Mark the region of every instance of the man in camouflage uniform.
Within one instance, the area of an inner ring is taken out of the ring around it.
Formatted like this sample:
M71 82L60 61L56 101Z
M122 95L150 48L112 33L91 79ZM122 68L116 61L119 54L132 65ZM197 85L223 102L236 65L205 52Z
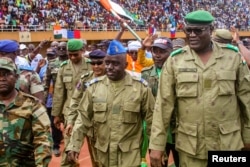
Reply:
M28 94L30 94L36 97L42 102L44 102L44 88L40 79L39 75L35 72L33 71L29 65L24 65L18 64L20 74L18 82L16 83L16 87L22 91ZM17 42L10 40L0 40L0 57L8 57L12 59L14 62L17 57L18 46Z
M104 59L106 55L106 53L98 49L93 51L89 53L90 62L93 71L91 71L87 73L82 75L80 80L77 85L74 91L69 107L67 107L68 113L67 127L66 127L65 131L66 135L70 136L74 123L78 124L81 119L76 117L78 117L77 107L78 108L80 101L83 95L83 93L86 88L86 84L88 84L88 80L89 81L95 78L105 75L106 71L105 70ZM96 154L96 150L94 147L95 140L95 136L93 132L93 128L91 128L88 134L87 140L90 154L92 162L92 166L94 167L98 166L97 163L98 165ZM82 138L78 139L82 141Z
M46 70L46 74L44 79L45 95L45 102L48 114L52 123L51 125L51 129L52 137L54 143L53 148L53 152L56 157L60 156L60 143L63 137L62 132L62 131L54 126L53 122L53 118L51 115L52 105L54 90L57 74L61 63L64 61L66 61L68 58L66 48L66 42L60 42L58 46L58 49L56 50L53 48L51 48L47 49L47 55L48 65Z
M156 99L157 94L159 79L163 65L173 50L173 46L172 42L169 38L163 37L159 37L153 41L148 38L148 40L145 39L142 44L143 44L141 49L145 50L146 47L151 47L152 56L154 63L154 65L150 67L144 68L142 71L142 78L143 78L148 81L150 87L153 95ZM166 153L168 157L170 154L170 149L172 152L172 154L174 158L175 165L179 167L179 159L177 151L175 149L174 138L175 136L174 131L175 127L176 117L174 114L172 117L170 126L169 126L167 135L168 137L166 149ZM166 157L164 166L168 167L168 162L167 157ZM153 44L150 43L153 42Z
M88 84L88 86L84 93L79 105L78 111L80 115L81 121L74 125L74 130L71 136L70 143L67 148L69 161L70 160L74 162L77 161L80 150L85 137L89 131L90 127L94 126L94 134L96 134L96 141L94 145L96 149L99 166L112 167L117 167L140 166L141 160L142 128L142 121L146 119L147 125L147 134L149 135L150 130L154 104L154 99L146 81L142 79L132 78L129 74L125 72L126 66L126 51L120 42L114 40L110 43L105 60L106 75L92 80Z
M1 110L0 119L0 166L11 167L43 167L48 166L51 159L51 148L52 142L50 132L50 121L45 109L38 99L34 97L22 92L15 89L15 84L18 79L18 74L16 66L12 60L8 58L4 57L0 59L0 112Z
M67 48L68 52L69 60L65 61L61 64L57 75L54 92L52 110L52 116L54 116L54 123L57 128L60 129L60 123L62 122L61 118L64 117L65 122L64 123L65 128L67 125L67 118L68 114L66 108L69 104L71 98L73 94L74 89L76 86L82 74L86 73L91 70L91 66L85 61L87 61L86 59L82 57L83 48L83 44L82 40L72 39L67 42ZM75 166L75 164L71 164L67 162L66 155L64 151L63 152L62 157L61 166ZM64 141L65 147L67 147L69 139L67 135L64 136Z
M211 37L213 17L208 11L195 11L185 15L186 27L183 29L187 37L188 45L171 53L171 55L163 67L160 78L158 91L153 119L151 135L149 148L151 149L150 156L151 167L158 167L162 165L161 162L167 139L166 135L172 113L176 111L177 119L176 148L179 152L180 164L181 167L207 167L208 163L208 151L219 150L233 150L250 149L250 106L249 102L250 86L250 74L247 65L243 62L237 49L229 44L220 44L212 41Z

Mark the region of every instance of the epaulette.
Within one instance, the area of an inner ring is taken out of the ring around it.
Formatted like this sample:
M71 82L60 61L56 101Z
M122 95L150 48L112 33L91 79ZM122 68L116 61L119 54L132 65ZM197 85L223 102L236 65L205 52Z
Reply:
M95 83L99 82L99 81L103 80L104 76L100 77L97 77L93 79L88 82L85 83L85 86L88 87Z
M82 75L81 74L81 79L82 79L89 76L91 74L88 72L86 73Z
M134 80L141 82L144 86L148 86L148 82L144 79L140 77L141 78L133 77Z
M171 52L170 56L173 57L178 54L182 53L184 51L182 50L184 49L180 48L176 50L172 52Z
M141 72L145 71L152 70L152 69L154 66L155 65L151 65L153 66L145 67L141 70Z
M239 51L238 47L235 46L230 44L226 44L226 48L230 49L236 52L240 52Z
M64 66L64 65L68 64L68 60L63 61L60 65L60 67Z

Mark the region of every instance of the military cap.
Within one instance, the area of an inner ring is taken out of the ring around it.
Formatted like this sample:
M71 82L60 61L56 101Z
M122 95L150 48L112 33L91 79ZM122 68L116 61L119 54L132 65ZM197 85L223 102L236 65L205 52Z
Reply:
M67 46L67 50L72 52L81 50L83 47L83 41L78 39L70 39L69 41L68 39Z
M5 69L11 71L16 71L17 69L15 63L9 58L5 57L1 57L0 60L0 69Z
M16 41L10 40L0 40L0 52L4 52L9 53L14 52L18 50L18 43Z
M107 53L108 55L106 56L110 56L124 54L126 53L126 49L124 47L120 42L116 40L112 40L109 45L108 50L107 48Z
M95 50L89 53L89 57L90 59L93 58L98 58L96 59L100 58L104 58L106 55L106 53L101 50L97 49L98 50Z
M185 19L186 23L189 24L210 24L214 21L214 17L207 11L203 10L196 10L198 11L194 11L187 14L184 19Z
M55 55L56 53L55 49L51 48L48 48L46 52L47 55Z
M154 47L158 47L162 49L164 49L171 48L172 50L173 46L172 42L169 38L165 37L160 37L156 39L155 39L152 45L150 46Z
M173 48L174 50L180 48L184 47L186 44L185 45L185 40L181 38L177 38L172 41L173 45Z
M225 43L231 43L233 38L232 35L230 31L226 29L216 29L213 34L212 37L213 40L218 42Z

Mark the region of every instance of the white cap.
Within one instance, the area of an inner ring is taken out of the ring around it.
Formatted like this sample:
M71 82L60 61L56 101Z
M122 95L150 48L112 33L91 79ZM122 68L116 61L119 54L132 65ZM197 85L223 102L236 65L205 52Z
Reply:
M128 51L138 51L139 48L141 48L141 42L137 41L131 41L129 42L127 47Z
M27 49L27 46L24 44L20 44L19 48L20 50Z

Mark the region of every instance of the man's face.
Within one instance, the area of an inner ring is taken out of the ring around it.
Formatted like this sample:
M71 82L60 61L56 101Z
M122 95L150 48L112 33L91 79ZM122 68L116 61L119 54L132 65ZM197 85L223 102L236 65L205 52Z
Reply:
M68 51L68 55L70 60L71 60L73 64L78 64L82 59L82 51L73 51L75 52Z
M125 74L125 71L127 64L125 55L118 55L116 56L106 56L104 60L106 70L106 74L109 79L114 81L118 81L124 78Z
M152 47L151 52L152 52L152 56L154 63L156 67L161 69L165 61L166 61L170 54L172 50L173 49L167 48L169 49L163 49L159 47L154 47L156 46Z
M101 76L105 74L106 72L106 71L104 63L104 58L102 59L91 58L91 63L90 63L92 67L92 69L94 73L95 76Z
M128 50L129 57L130 55L134 62L135 61L136 61L138 56L137 55L138 52L135 50L130 50L129 52Z
M18 78L18 75L11 71L4 69L0 69L0 94L3 95L7 95L13 91L14 88L15 90L15 84Z
M184 31L187 37L187 41L191 49L195 50L196 51L201 51L206 50L209 46L210 48L211 36L211 30L209 25L187 25L184 29Z
M56 51L58 56L61 57L67 57L67 46L66 45L68 44L64 43L63 44L59 44Z

